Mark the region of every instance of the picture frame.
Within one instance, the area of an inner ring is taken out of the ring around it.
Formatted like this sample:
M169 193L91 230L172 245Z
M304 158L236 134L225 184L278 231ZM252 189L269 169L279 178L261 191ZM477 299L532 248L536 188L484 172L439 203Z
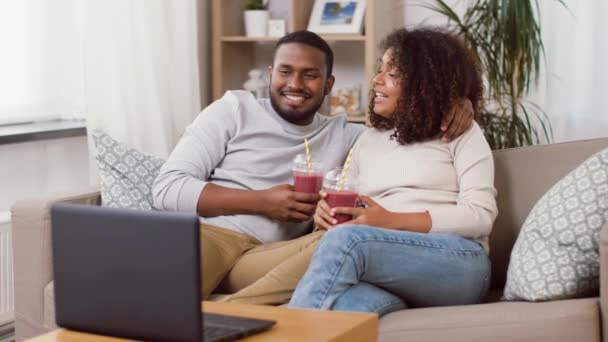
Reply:
M270 19L268 22L268 36L271 37L279 37L279 38L285 35L286 33L286 27L285 20L283 19Z
M315 0L309 21L307 30L320 34L361 34L363 31L363 21L365 10L366 0L348 0L344 1L332 0Z

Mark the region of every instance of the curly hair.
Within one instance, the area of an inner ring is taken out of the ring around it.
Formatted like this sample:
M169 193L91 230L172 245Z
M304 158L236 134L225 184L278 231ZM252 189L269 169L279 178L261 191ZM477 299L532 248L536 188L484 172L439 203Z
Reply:
M371 88L369 107L371 126L382 131L395 129L390 139L394 139L401 145L429 140L439 135L442 120L456 100L467 98L471 101L476 117L482 105L483 87L480 66L475 56L458 37L438 29L422 29L408 30L404 28L391 32L381 44L382 51L391 51L392 64L397 70L398 83L401 89L401 95L397 102L396 112L388 118L374 113L374 92Z

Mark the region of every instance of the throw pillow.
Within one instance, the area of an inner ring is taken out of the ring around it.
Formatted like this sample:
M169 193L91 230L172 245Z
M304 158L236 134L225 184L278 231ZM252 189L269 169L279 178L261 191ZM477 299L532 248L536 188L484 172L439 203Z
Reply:
M142 153L115 140L101 130L96 129L91 133L96 149L95 155L101 180L101 188L102 206L141 209L152 209L153 205L152 192L152 185L161 167L164 163L164 159Z
M608 148L593 155L555 184L533 207L523 226L513 249L507 275L507 281L503 297L508 300L518 300L541 301L581 297L597 294L599 286L599 233L601 228L608 220Z

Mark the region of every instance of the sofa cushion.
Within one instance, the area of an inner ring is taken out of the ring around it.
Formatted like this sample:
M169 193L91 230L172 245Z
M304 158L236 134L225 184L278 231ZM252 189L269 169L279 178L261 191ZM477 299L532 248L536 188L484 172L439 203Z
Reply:
M589 158L554 185L535 205L528 216L513 249L508 270L504 295L507 300L526 300L537 301L580 297L596 295L599 287L599 250L598 243L600 227L608 220L608 149L604 149Z
M379 341L423 341L427 342L464 341L521 341L554 341L600 341L600 318L598 297L540 303L518 302L502 302L489 304L401 310L382 317L379 323Z
M92 135L96 150L95 155L101 180L101 191L102 205L112 207L143 209L151 209L153 205L152 193L151 189L154 181L159 172L164 160L154 156L145 154L115 140L99 129L94 129Z

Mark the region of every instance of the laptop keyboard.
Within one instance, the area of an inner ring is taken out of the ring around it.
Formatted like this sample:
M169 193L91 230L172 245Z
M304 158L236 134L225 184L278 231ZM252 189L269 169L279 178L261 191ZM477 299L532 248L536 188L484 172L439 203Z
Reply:
M203 341L208 342L208 341L215 342L233 341L243 336L240 329L223 326L216 326L207 324L203 324Z
M208 313L202 313L203 329L204 342L217 342L234 341L263 331L271 328L275 321L249 318L227 315Z

